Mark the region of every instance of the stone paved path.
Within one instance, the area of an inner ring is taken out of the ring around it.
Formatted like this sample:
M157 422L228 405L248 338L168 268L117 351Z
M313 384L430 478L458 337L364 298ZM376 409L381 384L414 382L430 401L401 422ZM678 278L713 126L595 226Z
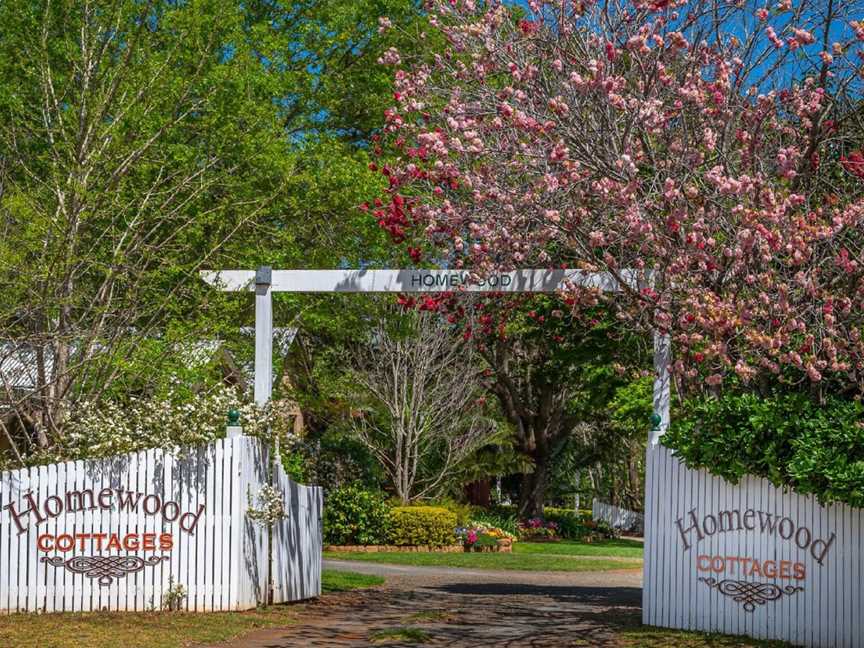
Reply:
M619 646L615 630L639 625L641 594L641 571L620 571L589 573L500 572L409 567L328 561L326 567L385 575L389 582L380 588L324 596L316 602L304 605L298 617L298 624L284 628L261 630L229 643L221 644L217 648L281 648L285 647L346 648L375 645L371 640L378 631L410 627L421 630L429 636L423 645L474 648L489 646L515 647ZM379 644L389 646L409 646L414 644L404 639Z

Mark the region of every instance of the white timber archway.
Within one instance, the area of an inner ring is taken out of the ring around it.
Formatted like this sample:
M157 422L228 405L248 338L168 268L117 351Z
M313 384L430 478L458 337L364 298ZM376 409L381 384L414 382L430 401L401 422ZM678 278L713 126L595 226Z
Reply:
M575 285L599 289L605 292L620 292L622 288L618 279L609 273L592 273L576 270L525 269L494 274L482 278L472 277L469 272L462 270L384 269L311 270L277 270L264 266L254 270L233 270L201 271L201 278L223 292L254 292L256 296L255 351L255 401L260 405L266 404L272 396L272 293L277 292L302 293L431 293L454 292L554 293ZM655 446L669 422L670 387L669 368L671 350L668 336L654 334L654 411L660 422L653 426L648 446ZM625 269L619 276L631 287L638 287L640 272Z

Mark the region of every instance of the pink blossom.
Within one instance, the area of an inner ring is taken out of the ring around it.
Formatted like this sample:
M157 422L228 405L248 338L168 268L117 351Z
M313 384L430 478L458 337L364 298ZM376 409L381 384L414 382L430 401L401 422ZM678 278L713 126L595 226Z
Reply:
M675 370L684 383L720 386L729 374L748 381L761 372L808 380L849 367L851 379L864 393L864 238L864 154L848 149L842 123L825 119L826 108L848 100L839 89L854 86L864 50L835 43L812 56L816 74L793 76L807 66L784 64L826 37L812 13L795 14L785 2L758 9L758 28L745 33L729 26L752 20L754 3L724 3L724 22L714 26L720 38L703 39L712 15L693 22L671 16L686 1L633 0L631 19L612 25L603 18L601 3L586 2L559 26L560 3L540 0L526 19L514 21L508 3L476 4L430 0L428 22L446 44L446 51L402 62L398 52L382 55L383 64L401 66L394 73L394 101L386 110L382 147L394 161L386 176L385 201L368 211L396 242L419 250L415 237L426 239L430 247L453 255L453 265L483 274L516 266L556 267L562 262L594 272L638 271L640 289L615 295L612 302L623 325L644 333L652 327L670 331L675 341ZM575 315L602 296L576 290L561 301ZM754 67L769 77L754 89L741 77ZM838 161L847 177L840 183L832 176ZM864 25L855 21L850 28L864 42ZM391 204L394 195L413 196L401 206ZM824 81L817 72L823 64L831 67Z
M397 65L401 63L401 58L398 50L394 47L389 47L384 53L378 60L379 64L390 65Z

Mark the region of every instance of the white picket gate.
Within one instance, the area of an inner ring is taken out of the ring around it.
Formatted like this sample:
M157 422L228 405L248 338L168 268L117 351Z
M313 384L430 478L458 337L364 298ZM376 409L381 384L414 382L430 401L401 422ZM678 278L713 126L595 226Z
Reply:
M183 585L187 594L180 607L191 611L246 610L266 601L268 588L268 529L247 518L249 495L255 496L267 480L269 453L260 441L247 437L236 437L173 453L154 449L101 460L68 462L0 473L0 613L108 610L145 610L161 608L170 583ZM274 603L320 595L322 490L294 484L277 465L274 476L285 499L286 518L274 526Z
M789 641L797 645L830 648L862 648L864 640L864 511L843 505L820 506L813 498L775 488L766 480L747 476L736 486L703 470L689 470L663 446L649 447L646 470L645 561L643 596L643 622L651 625Z

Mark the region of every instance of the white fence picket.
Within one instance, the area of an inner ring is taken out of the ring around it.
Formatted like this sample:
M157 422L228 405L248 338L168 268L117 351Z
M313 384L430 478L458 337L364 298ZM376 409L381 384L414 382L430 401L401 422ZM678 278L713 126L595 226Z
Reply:
M643 533L644 525L644 516L643 514L602 502L595 498L592 503L592 519L595 521L603 521L615 528L636 533L640 535Z
M664 447L649 448L646 462L645 571L643 594L643 620L650 625L753 636L764 639L777 639L814 648L863 648L864 640L864 593L861 585L864 574L863 548L864 510L837 504L823 507L812 498L773 487L765 480L747 476L735 486L702 470L689 470ZM830 542L821 565L816 559L825 545L818 545L815 556L812 547L815 541ZM775 524L772 531L761 523L769 513ZM699 531L692 529L691 511L695 511ZM807 570L803 578L794 578L801 569ZM754 573L755 561L759 561L760 573Z
M161 608L169 582L183 585L188 593L183 607L199 611L248 609L266 601L268 589L268 529L247 518L248 495L255 496L267 479L269 454L260 441L247 437L236 437L176 453L152 450L95 461L78 461L0 473L0 613L109 610L141 610ZM276 601L297 600L320 594L321 548L321 490L292 483L277 465L276 485L285 493L288 517L273 528L274 591L279 591ZM40 550L36 541L43 535L61 539L67 550ZM141 495L134 510L122 509L118 489ZM97 550L95 534L105 534L104 543L115 533L121 546ZM145 536L156 548L126 549L127 535L142 542ZM192 534L181 530L181 522L191 525L201 505L205 506ZM100 490L111 488L110 507L99 506ZM172 534L174 545L169 549L160 549L161 534ZM154 557L164 560L143 566L122 562ZM169 522L163 515L173 516L173 503L179 504L180 518ZM116 558L115 564L96 565L92 559ZM30 492L37 505L37 513L27 512ZM12 515L13 508L25 528L20 534ZM45 516L45 501L53 513L62 504L59 515Z

